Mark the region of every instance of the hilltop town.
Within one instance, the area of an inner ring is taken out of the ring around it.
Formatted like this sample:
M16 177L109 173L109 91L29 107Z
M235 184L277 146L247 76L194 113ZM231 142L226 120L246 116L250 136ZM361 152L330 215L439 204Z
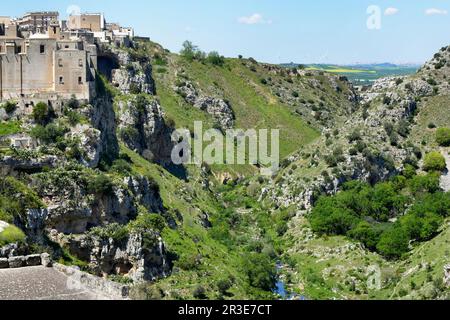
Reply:
M30 12L19 18L0 17L0 101L13 100L23 104L33 104L39 101L53 101L75 97L80 100L90 100L95 93L94 86L99 57L101 57L105 45L114 45L120 47L129 47L134 36L134 28L124 27L117 23L107 23L103 14L91 13L70 15L68 20L60 20L58 12Z

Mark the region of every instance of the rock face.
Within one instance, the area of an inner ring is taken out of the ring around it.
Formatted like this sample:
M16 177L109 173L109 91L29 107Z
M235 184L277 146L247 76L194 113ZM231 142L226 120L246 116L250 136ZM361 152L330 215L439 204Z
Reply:
M205 96L199 93L192 83L188 81L178 83L174 88L175 91L182 96L183 96L186 102L199 109L213 116L213 117L218 123L222 130L230 129L234 127L235 117L232 108L229 103L224 100L217 98Z
M112 98L106 91L102 93L98 93L97 97L95 98L89 113L89 117L94 128L100 131L100 139L101 143L99 149L95 149L95 152L90 156L94 156L93 161L91 158L91 163L94 164L97 157L97 150L99 154L98 157L101 159L113 160L117 158L119 154L119 146L116 134L116 127L115 114L113 106ZM94 141L97 139L89 140L86 141Z
M158 101L139 96L125 102L122 101L118 103L119 115L119 130L121 138L129 148L137 152L150 161L154 161L163 164L170 162L170 158L173 145L171 138L172 129L168 127L164 119L164 115Z
M19 158L10 156L6 156L0 159L0 170L3 175L12 175L18 171L26 171L30 172L39 171L45 167L52 168L56 167L58 160L57 156L48 155L50 156L45 156L25 158Z
M138 206L141 205L151 212L159 213L164 210L157 186L144 177L131 177L122 182L117 182L108 193L89 194L82 180L77 180L77 172L51 175L41 174L34 183L39 190L39 195L46 199L47 208L43 210L28 210L28 229L33 231L37 236L43 230L56 229L59 233L70 234L80 234L85 232L91 227L114 223L126 224L137 216Z
M122 93L127 94L134 93L134 94L138 93L155 94L155 86L152 74L152 67L148 59L141 57L136 57L125 51L117 48L110 48L111 53L116 56L120 68L112 70L112 84L118 88Z
M101 138L101 132L87 125L78 125L74 128L72 128L71 132L66 136L79 139L80 143L79 146L82 150L81 161L85 166L93 168L97 167L99 163L101 154L103 150L103 146Z
M66 243L71 252L84 260L89 262L89 269L93 272L100 276L107 275L118 275L127 277L136 282L151 281L165 277L170 274L171 266L162 239L155 233L148 229L145 233L132 233L124 240L103 239L90 235L85 235L77 237L70 237L58 240Z
M450 264L449 264L444 267L444 283L449 289L450 287Z

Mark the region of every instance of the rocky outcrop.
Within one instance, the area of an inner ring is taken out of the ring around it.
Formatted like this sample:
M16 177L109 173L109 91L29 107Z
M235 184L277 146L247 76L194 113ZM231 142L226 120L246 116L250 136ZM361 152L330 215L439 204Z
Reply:
M173 89L184 98L186 102L199 109L211 115L215 119L222 130L230 129L234 127L235 117L232 108L228 102L222 99L206 96L199 93L192 83L188 81L184 81L177 84Z
M137 216L139 204L143 206L149 211L156 213L163 212L163 205L159 193L158 186L145 177L133 177L125 178L123 182L116 182L108 192L101 192L94 194L88 192L83 182L76 179L77 172L67 173L62 173L53 175L40 174L33 183L39 190L39 194L45 201L47 209L28 210L28 217L27 228L38 236L43 229L56 229L59 233L70 234L80 234L85 232L91 227L113 223L126 224Z
M131 233L125 239L115 240L111 238L107 239L103 239L89 234L80 236L65 237L60 235L56 236L58 242L69 248L72 253L83 260L89 262L89 267L90 271L100 276L111 275L115 275L127 277L135 282L152 281L168 276L171 270L171 266L164 244L158 234L148 229L145 233Z
M11 175L17 171L22 171L35 172L40 171L44 168L55 168L58 162L58 157L52 155L35 157L32 155L29 157L24 157L6 156L0 159L0 170L3 175Z
M152 67L148 59L139 59L139 57L121 49L111 47L109 49L112 54L116 56L119 65L119 69L113 69L111 74L112 78L112 84L119 89L122 93L127 94L133 93L134 94L140 93L155 94L155 86L152 74Z
M119 113L118 120L118 124L120 137L129 148L139 153L148 160L164 164L169 163L173 144L171 138L172 128L168 127L165 121L162 109L158 101L147 98L142 96L138 96L127 101L119 101L118 106Z
M103 150L103 146L101 138L101 132L87 125L77 125L76 127L72 128L70 133L66 135L74 139L79 139L79 146L81 150L81 158L80 160L85 166L93 168L97 167L99 163L101 154Z
M444 267L444 284L448 287L446 288L450 288L450 264L449 264Z
M101 132L100 137L101 144L100 150L96 149L99 153L98 158L107 160L111 162L118 157L119 151L119 146L116 134L116 121L112 98L103 86L100 80L97 80L98 86L104 88L97 91L104 91L102 92L97 92L97 96L88 112L93 127ZM97 154L94 157L95 160L97 158ZM91 161L93 164L95 161Z

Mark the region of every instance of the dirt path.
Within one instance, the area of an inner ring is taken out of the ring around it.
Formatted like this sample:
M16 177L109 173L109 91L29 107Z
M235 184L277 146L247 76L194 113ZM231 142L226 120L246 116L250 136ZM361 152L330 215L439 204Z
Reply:
M449 155L447 150L444 150L442 153L444 156L446 160L447 165L447 169L446 173L442 175L441 180L441 187L445 192L449 192L450 190L450 155Z

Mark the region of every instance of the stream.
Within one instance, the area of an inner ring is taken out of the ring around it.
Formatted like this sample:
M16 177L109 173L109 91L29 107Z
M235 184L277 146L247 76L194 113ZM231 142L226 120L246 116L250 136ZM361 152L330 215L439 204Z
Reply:
M307 300L307 298L306 297L295 293L289 292L288 291L286 287L286 283L284 281L281 273L284 267L281 262L278 262L276 266L277 272L277 278L276 287L274 291L274 293L278 294L280 296L279 300Z

